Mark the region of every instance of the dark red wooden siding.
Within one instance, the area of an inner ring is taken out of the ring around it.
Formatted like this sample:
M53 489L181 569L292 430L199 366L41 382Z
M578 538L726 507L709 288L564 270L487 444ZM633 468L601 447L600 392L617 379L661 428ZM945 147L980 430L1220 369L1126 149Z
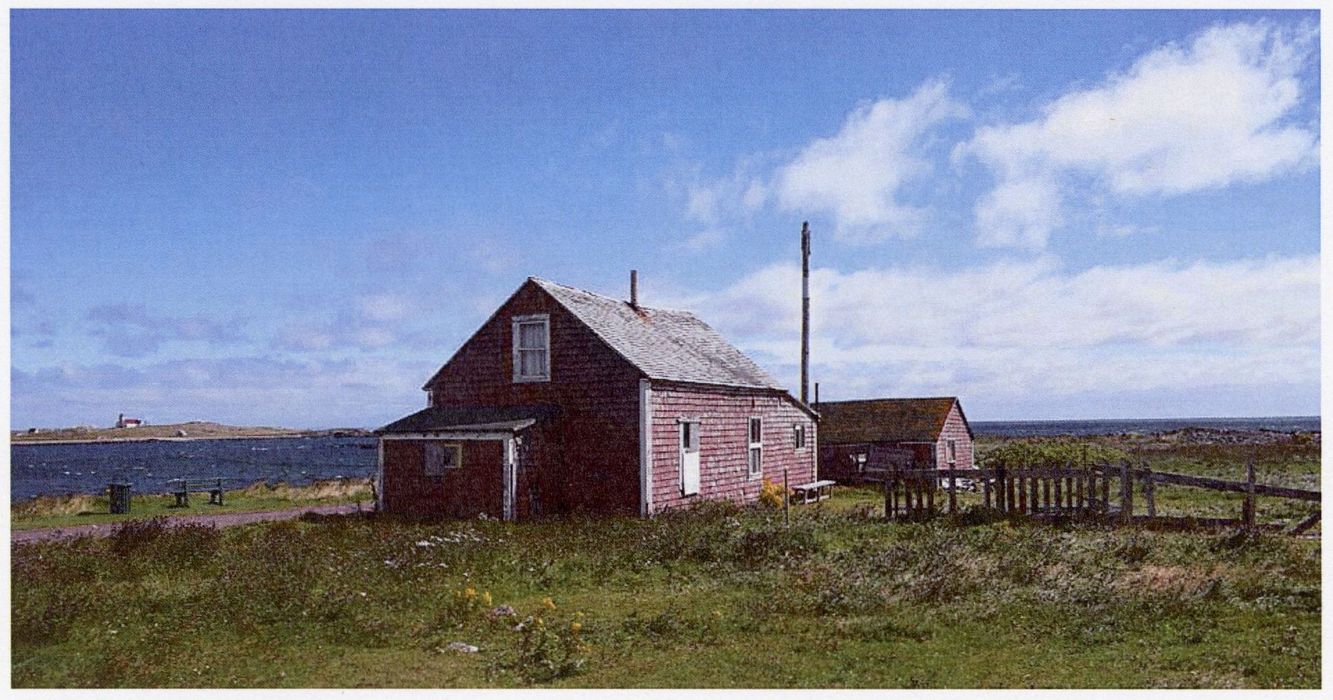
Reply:
M423 440L390 439L383 441L384 457L383 504L386 512L428 517L470 518L484 514L499 518L502 513L502 476L503 444L498 441L439 441L461 445L461 468L445 470L441 477L426 476L424 468Z
M526 456L520 451L519 487L515 503L520 518L526 514L529 486L535 484L542 514L577 512L635 513L639 511L638 382L641 373L537 286L527 283L465 344L435 378L429 389L434 405L501 405L556 404L562 409L558 416L531 432ZM512 379L512 317L543 313L550 315L550 381L515 383Z
M659 382L652 385L653 446L653 512L686 506L705 500L729 500L739 503L749 503L758 499L763 477L781 485L785 466L792 486L816 480L816 428L813 419L785 396L771 392ZM685 497L681 491L678 421L681 417L700 421L700 493ZM763 419L763 474L760 479L748 476L748 419L754 415ZM806 447L797 450L794 445L793 424L806 425Z

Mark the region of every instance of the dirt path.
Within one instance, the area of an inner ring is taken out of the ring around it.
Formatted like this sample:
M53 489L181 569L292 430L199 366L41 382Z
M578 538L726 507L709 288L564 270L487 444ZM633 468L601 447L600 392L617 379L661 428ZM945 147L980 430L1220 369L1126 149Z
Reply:
M228 513L206 515L172 516L165 519L170 526L190 524L209 525L216 527L225 527L265 521L294 519L305 513L310 512L327 515L353 513L357 511L357 504L330 505L301 507L275 511ZM45 541L86 536L107 536L122 523L99 524L51 528L41 528L11 532L11 544Z

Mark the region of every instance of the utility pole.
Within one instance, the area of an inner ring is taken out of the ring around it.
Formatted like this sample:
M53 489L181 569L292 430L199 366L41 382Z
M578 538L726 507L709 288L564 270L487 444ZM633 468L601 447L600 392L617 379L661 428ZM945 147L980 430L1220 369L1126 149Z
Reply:
M809 283L810 232L807 220L803 225L801 233L802 273L802 328L801 351L801 383L800 396L802 403L808 404L809 324L810 306Z

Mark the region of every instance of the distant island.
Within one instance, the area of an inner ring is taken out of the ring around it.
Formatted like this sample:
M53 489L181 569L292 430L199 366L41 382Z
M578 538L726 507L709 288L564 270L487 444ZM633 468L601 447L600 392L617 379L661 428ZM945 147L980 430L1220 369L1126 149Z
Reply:
M110 442L161 440L231 439L252 438L307 437L364 437L372 435L371 431L360 428L344 428L315 430L272 427L231 426L209 421L193 421L185 423L152 425L117 428L101 428L86 426L52 429L32 429L25 431L11 431L11 443Z

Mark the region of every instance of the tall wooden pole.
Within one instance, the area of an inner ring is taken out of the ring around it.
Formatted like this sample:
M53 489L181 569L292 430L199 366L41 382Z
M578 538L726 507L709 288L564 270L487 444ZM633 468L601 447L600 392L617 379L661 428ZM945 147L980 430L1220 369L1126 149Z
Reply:
M808 404L808 385L809 339L809 312L810 308L809 281L810 232L808 222L803 222L801 234L802 272L802 328L801 351L801 402Z

